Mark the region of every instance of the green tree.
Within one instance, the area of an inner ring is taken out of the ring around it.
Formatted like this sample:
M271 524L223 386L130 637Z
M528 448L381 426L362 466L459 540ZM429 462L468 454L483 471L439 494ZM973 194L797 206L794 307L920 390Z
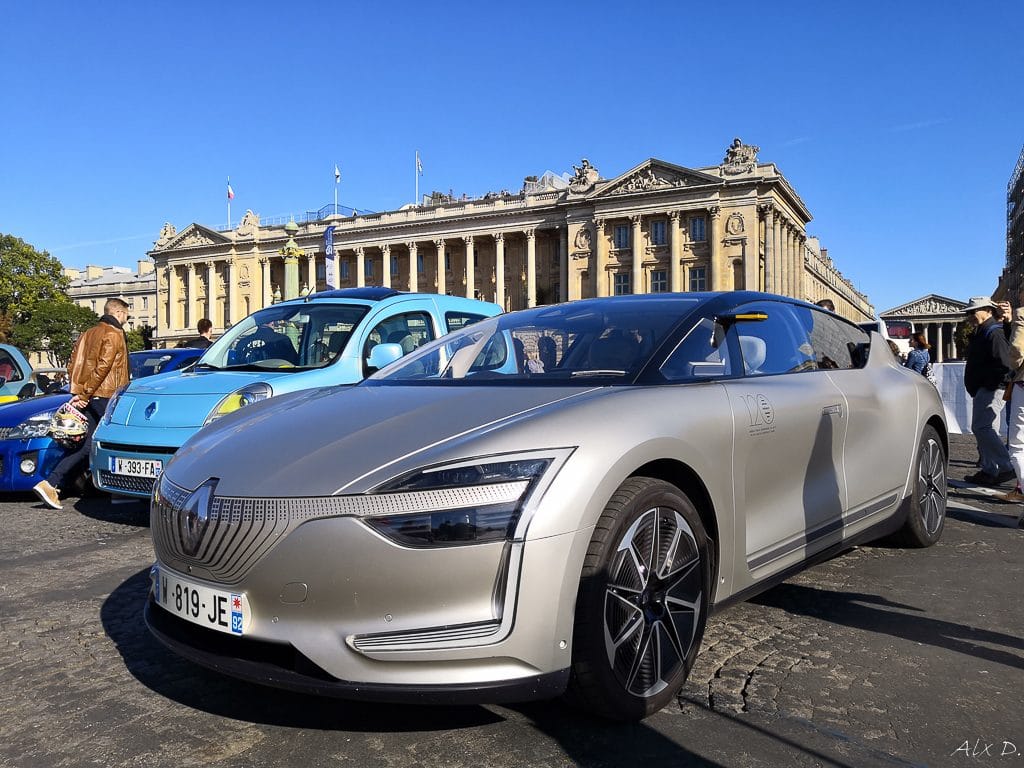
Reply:
M32 246L15 236L0 233L0 341L11 339L14 327L26 320L36 305L41 302L59 302L67 305L71 303L66 294L69 282L59 261L44 251L38 251Z
M144 327L127 331L125 332L126 344L129 352L139 351L147 348L146 343L145 328L149 326Z
M97 323L99 318L92 310L79 306L68 301L48 300L36 303L27 319L15 325L11 333L11 342L23 350L37 350L46 352L52 366L64 368L68 364L75 341L80 334Z

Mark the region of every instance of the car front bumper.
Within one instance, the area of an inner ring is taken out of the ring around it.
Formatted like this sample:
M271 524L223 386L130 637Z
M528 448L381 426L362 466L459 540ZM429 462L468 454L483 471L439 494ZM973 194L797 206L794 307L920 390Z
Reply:
M171 568L159 561L158 568L202 586L244 594L251 613L243 636L234 636L188 622L156 604L151 590L145 616L151 632L167 647L199 664L241 678L276 687L342 697L387 701L519 701L557 696L567 685L578 574L592 531L579 531L534 541L423 549L405 548L385 539L352 517L308 522L291 533L233 584L196 576L209 574L200 566ZM301 583L303 599L286 598Z
M65 454L65 450L48 437L39 437L26 440L0 440L0 491L9 492L21 492L31 490L33 486L47 477Z

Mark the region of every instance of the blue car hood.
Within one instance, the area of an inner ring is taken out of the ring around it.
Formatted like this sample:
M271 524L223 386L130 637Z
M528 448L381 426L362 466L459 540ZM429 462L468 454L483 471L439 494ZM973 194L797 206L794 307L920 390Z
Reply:
M72 398L68 393L58 393L13 402L6 404L0 405L0 427L14 427L31 417L48 410L55 409Z
M275 380L301 374L297 373L282 373L271 370L263 371L204 371L173 372L132 380L124 394L144 396L185 395L226 395L248 384L260 382L271 383Z

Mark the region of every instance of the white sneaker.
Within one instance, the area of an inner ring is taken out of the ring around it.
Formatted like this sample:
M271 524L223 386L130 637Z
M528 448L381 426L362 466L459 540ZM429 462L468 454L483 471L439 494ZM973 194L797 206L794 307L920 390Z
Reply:
M33 490L43 503L52 509L61 510L62 506L59 499L59 492L48 481L44 480L36 484L33 488Z

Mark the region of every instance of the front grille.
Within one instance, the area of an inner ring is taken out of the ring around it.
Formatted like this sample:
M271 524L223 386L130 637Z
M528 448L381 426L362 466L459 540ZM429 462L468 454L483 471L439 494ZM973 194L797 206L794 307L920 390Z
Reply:
M0 427L0 440L4 440L7 439L8 435L13 431L14 427Z
M106 489L112 489L138 493L151 494L155 482L153 478L136 477L117 474L107 471L100 470L100 481L102 486Z
M114 443L104 442L98 443L98 448L114 452L119 452L135 454L160 454L173 455L178 449L174 447L158 446L148 446Z

